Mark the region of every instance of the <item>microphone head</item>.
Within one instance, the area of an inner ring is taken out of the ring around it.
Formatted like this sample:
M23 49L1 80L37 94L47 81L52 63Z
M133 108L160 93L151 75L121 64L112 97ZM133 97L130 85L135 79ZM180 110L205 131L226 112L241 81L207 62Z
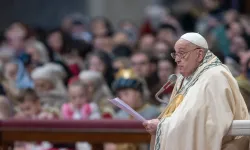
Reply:
M165 89L166 89L171 85L175 83L177 79L177 75L175 74L171 74L173 75L170 75L167 82L163 87Z
M173 74L169 76L168 81L168 82L172 83L172 84L176 82L177 78L177 75L175 74Z

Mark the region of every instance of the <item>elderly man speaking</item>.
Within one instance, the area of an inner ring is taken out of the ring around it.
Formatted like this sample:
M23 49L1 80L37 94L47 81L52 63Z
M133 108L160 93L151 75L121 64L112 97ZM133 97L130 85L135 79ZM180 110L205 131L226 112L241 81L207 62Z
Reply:
M175 45L175 52L171 54L178 66L180 75L177 80L168 105L158 118L158 119L149 120L143 123L147 131L152 135L151 144L151 149L158 150L226 150L241 150L248 149L248 139L245 137L240 137L226 136L233 120L244 120L249 119L248 111L244 100L240 92L236 81L226 66L222 64L218 58L208 49L207 41L198 33L187 33L182 35Z

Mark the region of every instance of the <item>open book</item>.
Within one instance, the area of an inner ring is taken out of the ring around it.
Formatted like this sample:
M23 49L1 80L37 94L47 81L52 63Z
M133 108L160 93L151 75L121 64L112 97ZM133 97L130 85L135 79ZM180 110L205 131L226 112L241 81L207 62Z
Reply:
M122 101L122 100L118 98L116 98L109 100L109 101L118 107L126 112L132 116L136 119L142 122L146 121L147 120L143 117L128 105Z

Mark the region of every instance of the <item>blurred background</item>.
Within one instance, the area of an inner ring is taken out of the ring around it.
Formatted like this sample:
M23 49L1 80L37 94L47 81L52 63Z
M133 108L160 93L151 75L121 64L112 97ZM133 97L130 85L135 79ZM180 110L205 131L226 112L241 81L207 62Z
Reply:
M115 107L106 100L110 98L119 97L125 102L147 119L156 118L166 105L157 101L154 96L159 89L165 84L171 74L178 73L175 63L170 54L177 39L185 32L197 32L203 35L208 41L210 50L219 57L221 61L227 65L238 82L240 89L249 109L250 106L250 52L249 48L250 44L250 0L244 0L123 0L52 0L48 1L42 0L1 0L0 5L0 91L0 119L41 119L48 120L63 119L67 120L110 119L134 119L123 111ZM46 142L33 143L23 142L15 142L15 149L58 149L62 148L71 149L91 149L91 145L85 142L69 145L60 144L56 145ZM105 143L105 149L110 150L149 149L147 144L134 145L129 144ZM163 92L161 98L168 102L173 86Z

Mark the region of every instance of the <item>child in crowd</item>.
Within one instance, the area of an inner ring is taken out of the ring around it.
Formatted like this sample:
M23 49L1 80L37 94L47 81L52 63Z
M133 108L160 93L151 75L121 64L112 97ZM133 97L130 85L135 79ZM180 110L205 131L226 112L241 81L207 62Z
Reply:
M16 119L58 119L59 117L59 113L55 111L46 109L43 109L41 105L40 100L35 90L31 89L24 89L21 93L20 97L18 101L17 110L17 114L13 117ZM21 150L22 149L28 150L39 149L48 149L53 147L54 146L50 143L45 141L41 142L15 142L15 149Z
M15 116L15 118L41 119L54 119L59 118L59 113L52 110L46 110L41 107L40 100L36 92L32 89L25 89L22 93L19 99L17 109L17 113Z
M71 83L68 88L68 92L70 100L68 103L63 104L61 111L62 117L65 119L72 119L76 120L87 119L100 119L101 117L97 104L90 101L89 94L86 87L78 81L74 81L76 82Z
M101 117L101 115L97 104L93 102L91 102L90 97L90 93L88 92L88 88L81 83L81 82L77 80L68 85L68 92L70 101L69 102L62 105L61 112L62 117L65 119L81 120L88 119L100 119ZM77 142L76 145L76 149L79 149L90 150L91 148L90 144L86 142Z

